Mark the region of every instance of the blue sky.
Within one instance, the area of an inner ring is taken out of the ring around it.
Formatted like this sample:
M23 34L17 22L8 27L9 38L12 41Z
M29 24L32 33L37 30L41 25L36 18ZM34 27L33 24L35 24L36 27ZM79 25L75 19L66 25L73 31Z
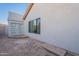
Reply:
M11 11L16 12L22 15L23 15L25 11L28 6L28 4L26 3L3 3L1 4L0 2L0 23L4 23L7 24L8 12Z

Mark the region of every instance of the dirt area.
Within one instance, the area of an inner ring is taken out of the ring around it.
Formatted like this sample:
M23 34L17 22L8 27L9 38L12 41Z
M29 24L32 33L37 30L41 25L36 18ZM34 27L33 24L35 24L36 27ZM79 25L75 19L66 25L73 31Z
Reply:
M38 45L35 44L39 42L42 43L44 43L36 40L35 40L27 38L25 38L17 39L4 37L0 39L0 55L3 56L54 56L56 55L47 51L43 48Z

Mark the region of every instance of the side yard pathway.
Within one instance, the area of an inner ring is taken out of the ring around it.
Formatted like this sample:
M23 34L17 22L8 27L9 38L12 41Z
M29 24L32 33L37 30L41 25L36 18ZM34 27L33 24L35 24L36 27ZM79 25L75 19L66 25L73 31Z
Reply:
M47 51L43 48L38 45L36 45L37 40L32 40L28 38L19 39L7 38L2 38L4 39L0 39L0 55L5 56L45 56L45 55L49 56L53 56L55 55ZM42 43L41 41L40 43ZM38 40L38 42L39 42L39 41Z
M70 52L66 52L66 50L64 50L64 49L53 46L52 46L48 44L34 39L28 38L21 38L15 39L17 38L12 38L2 37L4 38L0 38L0 56L57 56L59 53L61 56L66 55L64 56L69 56L70 54L70 56L74 54ZM43 47L42 48L42 46L43 46ZM52 51L53 51L53 52L52 53ZM54 53L55 52L57 53Z

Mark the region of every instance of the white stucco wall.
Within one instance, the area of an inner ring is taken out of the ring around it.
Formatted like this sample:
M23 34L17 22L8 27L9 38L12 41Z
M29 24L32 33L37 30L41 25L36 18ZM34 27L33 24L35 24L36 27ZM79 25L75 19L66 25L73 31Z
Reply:
M79 53L79 4L75 3L77 4L65 4L67 3L63 4L57 4L53 3L55 4L34 4L30 12L25 21L24 26L25 30L25 34L28 36L30 36L37 39L41 41L47 42L47 43L55 45L59 47L64 48L71 51L78 53ZM28 21L38 18L40 17L41 19L41 34L37 34L31 33L28 32Z

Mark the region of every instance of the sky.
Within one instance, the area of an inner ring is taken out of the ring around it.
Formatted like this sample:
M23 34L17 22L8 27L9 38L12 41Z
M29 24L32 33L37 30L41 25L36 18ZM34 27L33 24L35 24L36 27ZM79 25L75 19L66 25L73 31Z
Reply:
M8 17L8 13L9 11L16 12L19 14L23 15L29 4L25 3L3 3L1 4L0 2L0 23L5 24L6 24L9 22L7 21Z

